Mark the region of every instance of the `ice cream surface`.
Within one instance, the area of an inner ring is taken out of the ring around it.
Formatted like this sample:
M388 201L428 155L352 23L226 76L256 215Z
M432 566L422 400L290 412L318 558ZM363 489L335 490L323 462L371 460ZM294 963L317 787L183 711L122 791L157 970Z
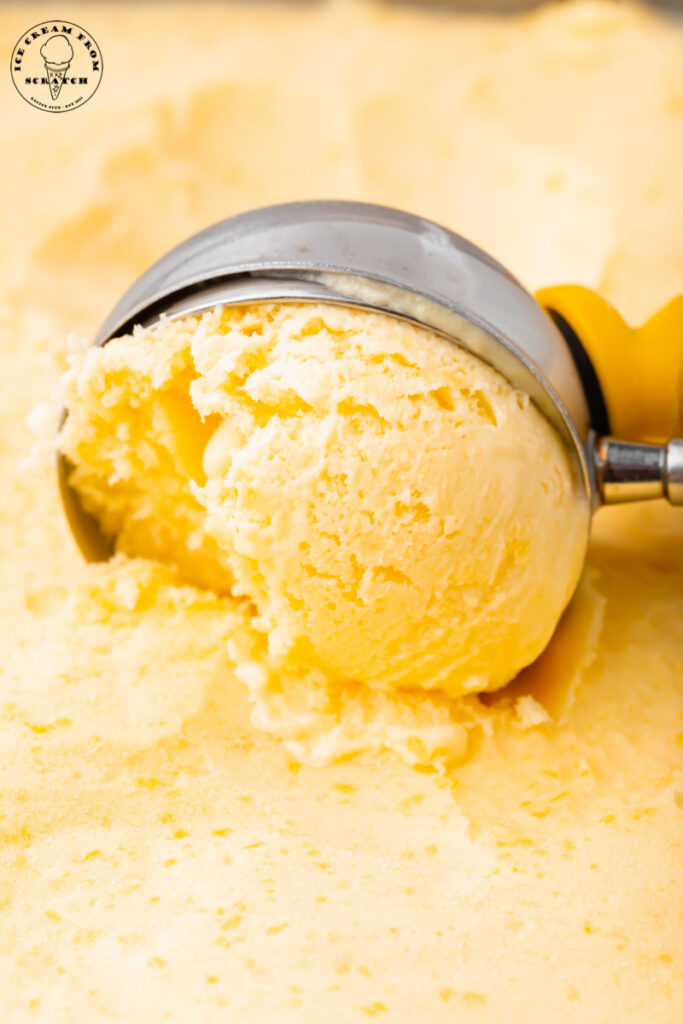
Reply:
M470 237L512 268L530 288L574 279L599 289L635 322L679 290L683 272L680 183L682 27L632 4L566 3L517 18L461 17L440 10L339 2L315 5L172 5L164 12L163 47L149 46L159 20L157 5L72 5L68 14L96 35L114 72L85 108L55 117L33 110L10 90L0 97L6 134L0 174L5 202L0 281L2 556L0 697L0 979L3 1022L310 1022L407 1021L679 1022L681 1001L683 536L680 512L660 506L603 510L595 519L585 574L551 644L538 660L499 692L451 699L436 690L387 691L350 683L333 708L319 683L298 690L320 742L269 735L289 715L284 684L253 725L248 680L235 674L251 652L233 645L263 642L247 600L189 582L179 546L174 565L120 553L107 565L84 564L63 521L51 455L25 462L34 442L23 421L65 369L65 336L92 337L119 295L154 259L195 230L245 208L323 195L388 203L430 217ZM25 4L5 7L2 29L9 48L45 11ZM220 544L205 539L201 561L224 576ZM186 451L191 476L204 468Z

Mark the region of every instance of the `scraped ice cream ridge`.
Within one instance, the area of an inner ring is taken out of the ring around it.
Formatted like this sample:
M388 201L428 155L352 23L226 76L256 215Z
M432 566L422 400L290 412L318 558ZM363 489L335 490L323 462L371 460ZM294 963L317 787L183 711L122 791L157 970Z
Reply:
M338 754L359 742L357 721L345 738L349 687L362 695L362 685L382 691L437 690L450 697L501 687L542 652L572 592L582 566L587 528L585 504L577 500L568 457L559 438L534 406L491 368L445 338L394 317L341 306L266 304L221 309L179 321L170 320L86 352L69 377L66 396L68 415L58 444L71 463L70 482L121 552L173 565L187 581L243 597L252 611L252 635L229 641L238 671L256 699L255 722L280 732L299 755L320 761L334 731ZM461 746L461 730L444 727L426 749L417 721L414 736L402 740L412 761ZM369 719L368 743L388 725Z
M326 196L385 203L426 216L471 238L515 272L529 289L573 280L594 287L636 324L669 299L683 281L683 212L680 186L683 26L629 3L569 2L518 17L481 17L341 0L332 4L176 4L164 9L163 45L156 45L159 5L77 5L72 16L106 44L105 57L127 70L76 114L46 115L0 90L4 245L0 249L0 471L5 485L0 513L0 1005L3 1024L112 1024L116 1021L269 1024L461 1022L679 1024L682 986L683 822L683 524L680 511L655 504L598 511L579 587L543 653L502 688L461 694L467 678L504 682L476 549L502 574L501 608L524 591L523 566L541 565L544 598L561 608L562 589L543 559L562 569L568 590L570 522L555 436L500 378L431 335L317 309L239 310L216 313L110 343L99 353L74 340L69 446L80 447L79 482L119 540L119 552L107 563L87 564L76 549L63 515L54 468L54 436L64 395L35 413L66 368L66 336L90 339L131 282L182 238L233 213L275 202ZM423 622L416 598L431 574L440 609L491 639L475 666L463 645L452 673L440 653L437 616ZM355 606L361 594L379 620L383 600L405 604L410 627L375 644ZM499 528L468 548L456 529L496 493ZM546 513L517 486L522 450L500 457L514 435L545 454L527 473ZM45 9L5 4L1 25L8 51ZM456 554L467 565L471 603L455 601ZM510 629L504 648L520 666L532 653ZM384 512L386 561L374 560L378 508ZM536 526L533 537L515 536L516 502ZM538 646L551 609L529 607ZM407 458L408 427L425 438L415 465ZM23 424L28 415L43 452L26 462L35 440ZM449 472L478 484L457 494ZM342 629L347 613L357 629L350 649ZM404 689L410 663L419 685Z

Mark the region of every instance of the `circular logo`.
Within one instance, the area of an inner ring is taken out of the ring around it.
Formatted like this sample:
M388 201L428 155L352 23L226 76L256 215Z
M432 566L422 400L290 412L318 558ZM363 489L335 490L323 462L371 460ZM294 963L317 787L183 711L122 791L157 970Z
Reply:
M27 102L38 109L58 113L76 109L88 101L96 91L101 81L103 66L101 52L92 35L76 24L58 19L43 22L30 28L18 41L13 50L11 60L12 79L18 91Z

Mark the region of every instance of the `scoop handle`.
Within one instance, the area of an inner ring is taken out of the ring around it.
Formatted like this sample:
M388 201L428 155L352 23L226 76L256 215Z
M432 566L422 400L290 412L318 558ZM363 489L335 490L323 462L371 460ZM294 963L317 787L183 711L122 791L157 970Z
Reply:
M674 298L640 327L630 327L612 306L593 291L583 286L569 285L543 289L536 294L537 300L565 333L582 375L597 432L612 436L599 438L594 446L596 478L604 502L640 500L653 497L666 497L673 504L683 504L683 295Z

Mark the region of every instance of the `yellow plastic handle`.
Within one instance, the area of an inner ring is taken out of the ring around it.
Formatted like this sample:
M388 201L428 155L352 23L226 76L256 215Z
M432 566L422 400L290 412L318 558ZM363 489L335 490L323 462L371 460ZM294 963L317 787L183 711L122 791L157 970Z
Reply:
M569 285L543 289L536 294L537 300L546 311L559 314L577 336L591 361L599 382L607 411L611 434L627 441L661 443L683 434L683 295L673 299L641 327L631 328L604 299L586 287Z

